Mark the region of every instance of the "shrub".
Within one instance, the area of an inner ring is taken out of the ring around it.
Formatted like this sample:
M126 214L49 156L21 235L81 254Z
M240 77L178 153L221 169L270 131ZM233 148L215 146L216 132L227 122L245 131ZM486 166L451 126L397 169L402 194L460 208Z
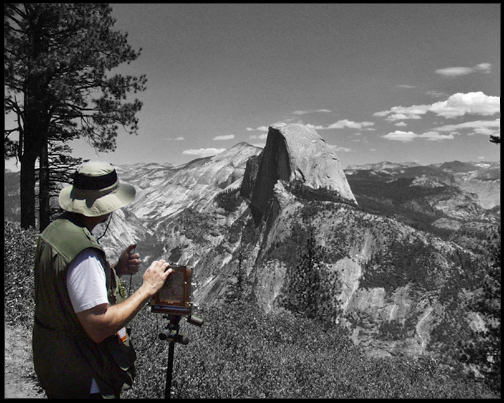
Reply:
M18 223L4 221L4 310L6 323L11 324L30 326L33 320L34 306L34 274L33 269L35 246L37 232L31 229L27 230L23 230Z
M239 207L243 200L243 199L240 195L240 189L239 188L235 189L229 189L219 193L215 198L218 207L223 208L226 212L231 213L235 211Z
M482 383L454 378L431 359L383 358L371 358L366 356L358 346L353 345L344 330L337 326L326 328L321 322L295 316L287 311L266 314L252 304L239 303L207 308L196 314L206 321L201 329L181 321L181 332L189 336L190 342L187 346L177 345L175 349L171 397L178 399L275 398L496 398ZM138 375L133 388L122 397L130 398L163 398L165 392L168 343L164 341L153 341L149 326L153 327L153 315L147 314L141 323L141 340L132 336L138 351L137 371Z

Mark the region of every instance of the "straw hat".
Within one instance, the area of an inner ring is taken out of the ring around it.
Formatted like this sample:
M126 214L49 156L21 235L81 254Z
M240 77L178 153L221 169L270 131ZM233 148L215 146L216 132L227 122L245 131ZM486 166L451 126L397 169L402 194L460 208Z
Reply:
M134 187L128 184L120 183L115 169L111 164L104 162L87 162L77 169L74 175L74 180L73 184L62 189L59 195L59 203L62 209L67 211L81 214L85 216L92 217L104 215L112 212L127 205L134 199L136 192Z

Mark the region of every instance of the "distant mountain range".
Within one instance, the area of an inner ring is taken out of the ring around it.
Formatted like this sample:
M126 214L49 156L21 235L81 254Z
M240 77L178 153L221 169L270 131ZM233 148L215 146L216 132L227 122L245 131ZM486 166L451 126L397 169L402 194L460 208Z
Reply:
M214 157L203 158L178 166L151 163L118 166L119 178L137 187L137 197L128 207L116 212L109 228L101 242L112 260L130 243L136 243L146 269L152 260L162 258L174 264L184 264L195 268L193 298L199 305L223 303L243 272L251 298L266 311L287 309L284 302L291 297L288 285L299 275L301 256L311 236L320 251L320 273L331 296L316 303L325 304L328 312L341 306L343 310L338 320L350 329L353 341L362 345L372 355L429 354L456 348L455 339L467 336L469 329L484 326L482 318L468 309L468 299L479 286L478 267L484 260L488 236L500 223L500 162L448 162L426 166L416 164L386 162L341 168L338 158L314 130L299 125L270 128L264 150L242 142ZM19 220L19 175L5 172L5 219ZM142 280L139 274L132 279L137 284Z

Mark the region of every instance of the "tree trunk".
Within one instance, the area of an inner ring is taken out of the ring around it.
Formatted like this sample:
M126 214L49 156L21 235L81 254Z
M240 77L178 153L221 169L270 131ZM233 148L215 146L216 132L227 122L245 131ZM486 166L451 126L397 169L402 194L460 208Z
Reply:
M41 232L49 225L51 213L50 208L50 199L49 190L50 190L49 175L48 142L47 141L42 145L39 163L39 208L40 226L39 231Z
M35 168L36 156L30 156L24 155L21 162L20 177L20 188L21 210L21 226L23 229L27 229L31 227L35 230Z

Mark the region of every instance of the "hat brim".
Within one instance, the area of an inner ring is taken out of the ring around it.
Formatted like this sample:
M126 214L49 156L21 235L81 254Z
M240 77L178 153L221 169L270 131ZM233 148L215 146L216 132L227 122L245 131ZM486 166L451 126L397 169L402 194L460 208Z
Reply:
M74 190L72 185L66 187L61 190L59 196L59 203L62 209L66 211L77 213L90 217L95 217L105 215L126 206L135 198L136 192L135 188L131 185L125 183L119 182L117 188L113 191L104 195L103 194L90 192L85 196L78 196Z

